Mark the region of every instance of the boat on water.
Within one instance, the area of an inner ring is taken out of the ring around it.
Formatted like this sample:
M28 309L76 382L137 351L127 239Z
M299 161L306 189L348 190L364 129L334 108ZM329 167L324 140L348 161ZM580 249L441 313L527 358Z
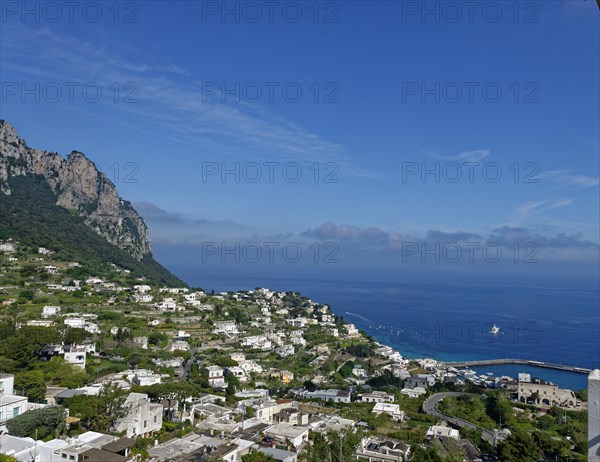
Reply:
M459 374L463 376L475 376L476 374L476 372L472 370L468 369L461 369L463 370L459 370L458 373Z
M495 324L494 324L490 331L491 334L496 335L500 332L500 328Z

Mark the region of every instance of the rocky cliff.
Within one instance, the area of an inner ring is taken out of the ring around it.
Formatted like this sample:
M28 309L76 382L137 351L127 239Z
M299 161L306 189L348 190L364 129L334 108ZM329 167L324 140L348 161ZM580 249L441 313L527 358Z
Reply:
M77 213L91 229L111 243L124 250L138 260L151 255L151 246L149 242L147 226L144 221L133 208L130 203L120 198L113 183L82 153L74 151L65 159L60 154L31 148L21 139L13 126L4 120L0 120L0 201L3 195L10 195L11 191L8 180L12 177L34 174L43 176L56 196L56 204Z

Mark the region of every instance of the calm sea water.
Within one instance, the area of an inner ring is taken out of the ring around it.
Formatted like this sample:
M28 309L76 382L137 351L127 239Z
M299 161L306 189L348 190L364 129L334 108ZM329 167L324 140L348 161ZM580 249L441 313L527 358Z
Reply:
M265 287L275 290L298 291L317 302L330 304L333 311L383 343L398 349L406 358L429 357L449 361L508 358L522 358L592 368L600 367L600 299L596 282L542 280L532 281L497 279L493 281L429 280L394 281L352 280L328 280L320 278L287 278L243 275L218 276L187 269L176 272L193 286L215 291L242 290ZM521 366L476 367L477 372L516 376L517 372L528 372L568 388L577 389L586 388L587 376L580 374ZM489 332L495 323L501 330L496 336Z

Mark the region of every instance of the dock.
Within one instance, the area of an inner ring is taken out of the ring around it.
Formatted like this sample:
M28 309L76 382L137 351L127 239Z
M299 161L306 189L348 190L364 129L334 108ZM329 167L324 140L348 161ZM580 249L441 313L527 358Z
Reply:
M512 359L508 358L506 359L480 360L457 362L445 362L444 364L448 366L457 368L468 367L485 366L498 365L515 364L533 366L552 369L584 374L589 375L592 370L590 369L574 366L539 361L522 359Z

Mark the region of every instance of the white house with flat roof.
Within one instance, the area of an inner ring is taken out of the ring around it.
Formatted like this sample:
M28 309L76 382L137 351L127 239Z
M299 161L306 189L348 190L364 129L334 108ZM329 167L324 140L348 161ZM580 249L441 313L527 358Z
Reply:
M0 374L0 431L5 428L5 425L7 421L22 414L27 411L28 402L28 398L24 396L14 395L14 375L8 374Z
M43 307L42 312L42 317L45 317L56 316L60 314L61 308L60 306L53 306L47 305Z
M87 349L83 346L71 346L64 348L64 360L70 364L84 369L86 365Z
M377 415L384 413L390 416L393 420L400 421L404 420L404 411L400 411L400 405L391 403L377 402L371 412Z
M278 423L264 430L265 435L279 442L284 443L288 441L295 447L297 448L303 444L308 442L309 429L305 427L286 423Z
M439 426L435 425L430 427L426 434L427 437L439 437L441 436L455 439L459 439L459 431L455 429L449 427L443 426Z

